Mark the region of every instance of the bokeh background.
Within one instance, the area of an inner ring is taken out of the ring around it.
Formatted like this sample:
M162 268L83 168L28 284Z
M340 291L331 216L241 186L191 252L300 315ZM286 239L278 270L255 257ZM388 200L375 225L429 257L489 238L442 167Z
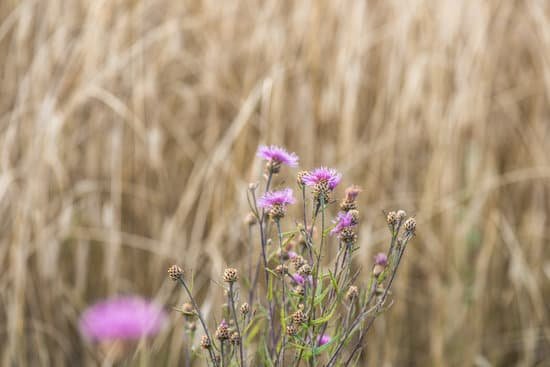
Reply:
M136 293L155 298L170 307L185 299L166 278L166 266L175 261L195 274L195 288L206 312L216 312L223 292L217 282L225 265L242 266L246 235L242 220L247 212L245 193L248 183L260 179L261 164L254 154L259 143L277 143L300 155L302 169L326 164L343 171L345 184L357 183L364 190L360 197L362 217L357 264L370 264L374 253L384 248L387 236L382 210L403 208L418 219L418 236L409 249L394 289L395 305L375 325L364 352L365 361L378 366L550 366L550 3L546 1L471 0L353 1L210 0L168 1L2 0L0 4L0 354L2 365L95 365L102 358L78 336L77 321L82 309L96 300L114 294ZM149 348L157 364L175 365L183 359L181 320L174 314L172 324ZM292 185L294 171L281 178Z

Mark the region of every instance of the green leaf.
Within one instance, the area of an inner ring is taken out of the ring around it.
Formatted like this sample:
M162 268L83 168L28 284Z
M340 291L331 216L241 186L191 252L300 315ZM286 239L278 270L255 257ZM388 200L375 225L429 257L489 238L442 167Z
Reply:
M329 321L332 317L333 316L336 309L336 307L333 307L332 311L328 314L320 318L313 320L311 320L311 324L314 325L318 325L323 324Z

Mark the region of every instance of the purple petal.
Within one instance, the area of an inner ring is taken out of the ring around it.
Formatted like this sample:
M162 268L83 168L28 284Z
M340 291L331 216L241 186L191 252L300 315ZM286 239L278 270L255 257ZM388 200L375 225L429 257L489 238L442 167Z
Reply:
M292 189L287 188L282 190L266 192L258 201L258 206L261 208L270 208L276 205L281 205L285 206L296 203L294 198Z
M318 346L322 346L330 342L331 338L329 335L325 334L324 334L320 336L319 335L318 342Z
M388 262L388 259L386 254L381 252L381 253L376 254L374 258L376 266L377 265L379 265L386 266Z
M258 148L257 156L269 161L274 161L283 164L285 164L291 167L297 167L299 159L295 153L289 153L286 149L274 145L268 146L263 145Z
M105 300L97 303L85 310L81 317L79 324L80 330L84 337L93 341L139 339L145 336L151 336L157 334L162 327L166 319L166 314L160 306L142 298L135 296L119 297Z

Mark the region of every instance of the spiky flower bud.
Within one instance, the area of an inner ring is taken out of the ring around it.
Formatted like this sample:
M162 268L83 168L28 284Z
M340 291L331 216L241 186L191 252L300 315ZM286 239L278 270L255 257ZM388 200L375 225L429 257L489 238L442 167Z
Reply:
M269 211L269 216L275 221L279 220L285 216L286 212L286 206L284 205L274 204Z
M243 315L247 315L249 313L250 309L249 304L245 302L240 307L240 313Z
M291 262L294 267L294 268L296 271L307 262L305 260L302 256L299 255L291 259Z
M398 219L397 215L395 211L390 211L387 215L386 220L388 224L389 225L393 227L394 226L397 224Z
M322 201L325 205L329 203L329 195L331 191L329 184L326 180L323 180L314 185L313 189L313 193L314 199L320 204Z
M306 263L306 264L303 265L297 270L298 274L302 275L303 276L307 276L311 274L312 270L310 265Z
M292 324L288 325L287 324L286 330L286 334L289 336L294 336L298 333L298 329L296 325Z
M184 273L182 269L177 265L171 265L173 266L169 267L168 272L170 279L177 281L178 279L182 278Z
M234 268L228 268L224 270L223 278L224 282L231 283L233 283L237 281L238 279L238 270Z
M236 331L231 334L230 341L231 344L236 346L240 345L241 341L241 338L238 332L237 333Z
M279 264L275 269L275 272L279 275L283 275L288 274L288 269L287 265L283 264Z
M404 228L406 232L412 234L413 236L416 230L416 222L415 218L411 217L407 219L404 224Z
M346 227L339 233L339 237L341 241L345 243L352 244L356 243L357 239L357 235L353 227Z
M398 210L396 214L397 215L397 219L400 221L402 221L406 216L407 215L405 211L403 210Z
M295 294L296 294L303 297L304 295L305 297L305 288L301 285L297 285L293 290Z
M297 174L297 183L299 187L303 187L304 185L303 179L308 173L308 171L306 171L302 170L304 171L299 171Z
M204 334L201 338L200 344L202 349L207 349L211 348L212 345L210 339L205 335Z
M281 162L273 160L266 162L266 169L267 173L276 174L280 172L281 164Z
M348 290L346 294L346 299L350 300L350 301L355 299L358 295L359 294L359 290L357 286L351 285Z
M349 210L350 215L351 213L352 221L352 225L357 225L359 222L359 211L355 209L351 209L353 210Z
M293 323L296 325L300 325L306 322L307 321L307 317L305 313L303 311L303 305L300 305L298 310L293 313L292 316Z
M230 337L230 333L229 328L225 320L222 320L222 321L216 330L215 335L217 339L223 342L224 341L229 339Z

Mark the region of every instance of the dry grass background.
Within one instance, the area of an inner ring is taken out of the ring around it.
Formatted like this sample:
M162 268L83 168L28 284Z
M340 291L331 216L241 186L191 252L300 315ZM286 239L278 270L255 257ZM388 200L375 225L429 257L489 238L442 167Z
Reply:
M226 264L241 265L245 234L240 220L246 211L245 188L260 172L260 162L253 157L258 143L279 143L298 153L305 169L325 163L343 170L345 183L363 186L359 261L366 265L387 238L382 210L403 207L418 217L419 235L408 253L394 291L396 302L390 313L377 321L364 355L370 365L421 366L518 366L550 365L550 7L547 1L477 0L305 1L165 1L3 0L0 6L0 358L4 365L74 365L98 363L97 355L79 340L76 325L78 314L88 303L108 295L132 291L154 297L170 306L184 299L165 278L166 265L175 260L196 273L195 287L206 310L216 310L221 292L215 282ZM173 326L153 343L153 361L172 365L183 357L181 324L175 315Z

